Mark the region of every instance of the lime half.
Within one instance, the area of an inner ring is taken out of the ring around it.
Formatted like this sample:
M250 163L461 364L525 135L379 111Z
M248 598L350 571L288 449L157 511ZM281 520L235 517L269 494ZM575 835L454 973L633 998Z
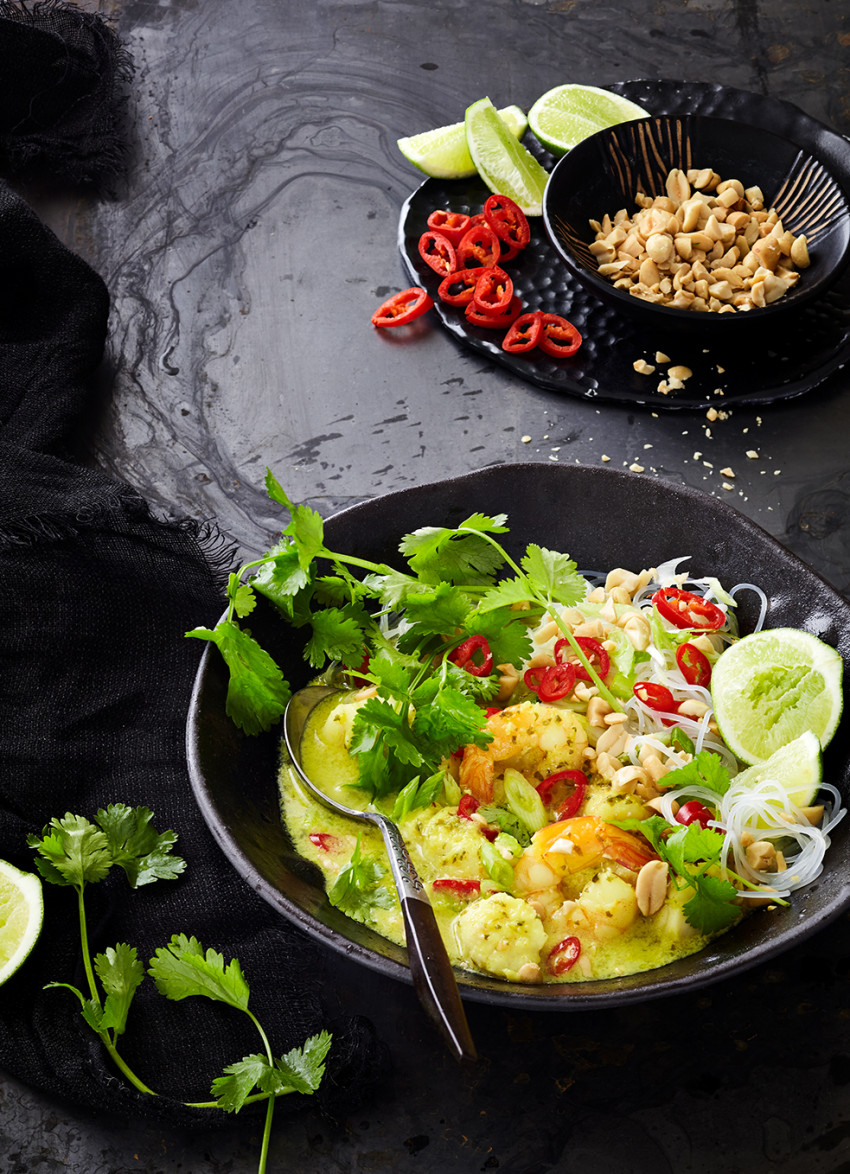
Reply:
M741 786L754 789L766 781L772 781L784 790L791 802L801 808L811 805L816 797L822 780L821 755L821 745L816 735L808 731L778 750L766 760L747 768L736 776L734 782L736 787Z
M4 983L22 964L32 949L40 933L43 920L43 903L41 882L35 874L22 872L7 862L0 860L0 984Z
M579 142L598 131L623 122L648 116L648 112L636 104L614 93L596 87L574 84L565 84L550 90L539 98L530 109L528 117L529 127L541 143L554 154L563 155Z
M465 124L467 145L479 175L492 192L503 195L514 201L527 215L541 215L543 194L549 175L540 164L508 130L489 98L483 98L469 107L466 112Z
M743 638L720 655L712 673L711 690L716 720L722 736L729 747L744 763L751 764L762 762L807 731L812 731L824 748L835 732L843 707L842 680L843 662L838 652L809 633L791 627L762 631Z
M464 122L459 122L396 140L402 154L416 167L430 177L452 179L469 177L476 174L476 168L468 149ZM499 110L498 114L514 138L520 139L527 129L527 119L523 111L517 106L510 106Z

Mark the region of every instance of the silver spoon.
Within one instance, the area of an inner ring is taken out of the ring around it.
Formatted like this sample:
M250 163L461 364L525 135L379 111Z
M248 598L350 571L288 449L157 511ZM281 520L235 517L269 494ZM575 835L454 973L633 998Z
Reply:
M313 796L334 811L355 820L368 822L378 827L383 837L402 911L413 984L421 1004L460 1061L472 1061L478 1058L460 997L456 980L427 892L416 872L398 828L389 818L377 812L350 808L328 796L308 777L301 765L301 740L308 716L320 701L338 689L330 685L315 685L296 692L289 701L284 716L284 736L290 759L301 780Z

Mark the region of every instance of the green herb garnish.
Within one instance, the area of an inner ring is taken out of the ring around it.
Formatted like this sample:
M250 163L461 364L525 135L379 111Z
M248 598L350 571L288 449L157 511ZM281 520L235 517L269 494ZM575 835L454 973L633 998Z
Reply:
M98 811L94 821L71 813L52 819L41 835L30 835L26 843L36 851L36 867L47 882L76 889L83 963L88 985L88 994L67 983L48 983L47 987L69 989L80 1002L82 1018L97 1035L125 1078L143 1094L158 1095L131 1070L117 1049L118 1038L124 1034L133 999L146 974L135 947L122 942L91 958L84 899L86 886L103 880L115 866L123 870L132 889L161 880L176 880L185 869L185 861L171 852L178 837L171 831L157 833L151 824L153 816L149 808L114 804ZM332 1037L325 1031L307 1040L303 1046L275 1059L264 1030L248 1007L249 988L237 959L226 965L221 955L203 948L195 938L176 933L167 946L157 950L148 970L161 994L172 1000L201 995L244 1012L256 1026L263 1042L264 1054L250 1055L227 1067L212 1083L212 1102L185 1102L192 1107L238 1111L247 1102L268 1101L258 1174L265 1172L275 1098L292 1092L311 1093L319 1086Z

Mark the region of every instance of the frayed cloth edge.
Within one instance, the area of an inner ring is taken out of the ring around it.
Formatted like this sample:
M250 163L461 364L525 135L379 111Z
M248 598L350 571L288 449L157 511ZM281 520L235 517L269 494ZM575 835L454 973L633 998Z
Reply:
M116 522L146 524L184 535L195 544L210 571L217 588L223 590L238 557L238 546L212 522L198 519L158 516L147 502L133 490L121 490L110 502L81 508L70 514L48 513L30 516L0 527L0 552L22 547L65 541L93 531L116 527Z

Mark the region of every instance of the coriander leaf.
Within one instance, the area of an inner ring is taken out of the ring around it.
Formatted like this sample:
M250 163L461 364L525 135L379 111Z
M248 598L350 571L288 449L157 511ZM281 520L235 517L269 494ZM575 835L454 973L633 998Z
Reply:
M535 544L529 544L521 561L522 568L532 580L537 588L546 598L571 607L585 598L587 591L586 581L577 571L576 563L567 555L551 551Z
M350 752L355 755L364 750L371 749L379 732L386 747L392 750L399 760L415 768L422 764L422 756L413 739L406 709L398 712L393 705L379 698L371 698L358 708L352 724L352 735L350 743Z
M316 556L326 553L323 540L324 536L323 521L319 513L306 505L290 506L291 522L282 532L292 538L298 553L300 565L306 571Z
M491 611L495 609L507 607L517 604L529 602L533 595L529 581L525 578L515 577L503 580L485 592L478 605L478 611L482 613Z
M467 630L472 635L482 635L487 638L495 666L506 664L520 665L531 656L532 646L528 628L525 622L516 619L516 613L506 609L494 609L485 613L478 611L472 613L467 623Z
M344 912L353 913L370 907L387 908L392 906L395 897L384 887L379 887L386 871L375 861L363 859L361 853L361 839L359 835L352 856L340 871L328 894L330 903Z
M478 533L460 533L456 530L443 527L423 527L403 537L399 549L407 558L411 568L424 583L436 584L440 582L460 583L479 585L491 583L495 572L504 562L503 554ZM484 528L478 525L475 530Z
M489 516L479 512L472 515L459 525L458 530L473 530L484 533L507 533L509 529L506 524L507 514L500 514Z
M270 728L280 718L291 695L291 690L282 673L270 655L253 639L248 631L242 631L235 622L221 621L215 629L199 628L188 631L186 635L208 640L217 645L230 672L226 701L226 713L246 734L253 735Z
M101 1020L101 1030L113 1030L116 1036L124 1033L128 1013L136 990L144 978L144 969L138 958L136 949L125 943L120 943L115 947L108 947L104 953L95 956L94 967L103 987L106 997Z
M267 1057L261 1054L251 1054L227 1066L224 1070L224 1075L213 1080L210 1092L220 1108L227 1112L238 1112L244 1105L248 1097L261 1081L265 1082L274 1071Z
M236 957L225 967L223 957L212 949L205 951L196 938L180 934L174 934L168 946L159 948L149 965L149 971L160 993L175 1001L194 995L204 996L244 1011L248 1006L249 988Z
M328 608L313 613L310 620L312 627L312 635L307 643L305 651L311 665L317 669L325 664L326 659L360 663L364 657L365 637L361 625L353 618L338 608Z
M413 724L413 729L419 745L429 748L432 757L441 758L450 754L459 747L475 742L486 744L492 739L487 734L482 741L483 712L476 702L453 687L448 687L439 691L429 705L416 708Z
M82 816L67 813L62 819L53 818L40 837L31 833L27 838L27 844L38 852L35 862L37 869L47 882L59 885L72 885L81 889L85 884L102 880L108 873L113 862L107 837L101 829Z
M713 862L719 860L724 840L724 836L713 829L705 829L695 821L688 825L677 827L663 844L663 852L676 873L689 880L693 875L686 865L701 862Z
M498 693L500 687L499 678L493 675L478 677L457 666L450 662L446 662L446 685L452 688L467 698L482 700L489 700ZM414 702L418 704L421 689L417 688L414 694ZM426 681L422 686L428 686Z
M608 821L625 830L636 831L642 834L651 844L655 851L661 855L664 842L663 838L672 826L662 815L654 815L644 819L630 818Z
M239 618L244 618L252 612L256 605L256 597L251 587L247 584L240 583L238 574L231 572L228 588L228 597L233 601L235 612Z
M702 933L715 933L727 928L740 918L742 914L741 907L733 903L738 894L732 882L711 876L701 876L697 882L695 895L683 907L683 912L689 924Z
M332 1042L332 1034L323 1029L319 1034L309 1037L301 1048L292 1049L275 1061L275 1065L284 1083L282 1088L275 1090L279 1092L296 1091L306 1095L312 1094L320 1086L325 1070L324 1063Z
M154 814L146 807L131 808L123 804L112 804L97 812L96 820L106 835L113 863L121 866L133 888L162 879L174 879L185 870L186 864L182 857L170 855L177 838L176 832L169 830L159 834L149 824Z
M456 628L463 629L470 608L468 598L460 589L443 581L431 591L408 595L406 617L409 623L416 626L417 630L429 634L452 633Z
M268 551L267 561L263 563L251 580L252 587L284 610L287 615L293 615L293 598L311 583L310 577L300 562L297 548L290 540L286 539Z
M418 578L395 570L390 567L382 567L380 574L370 574L364 577L363 583L385 608L398 610L404 607L408 599L412 595L423 591L423 584Z
M396 650L382 648L380 652L370 658L369 669L370 676L377 679L381 695L401 700L409 698L412 685L422 666L417 657L398 654Z
M695 756L693 760L682 767L671 771L664 778L664 786L678 788L690 785L699 785L711 790L721 796L726 792L731 784L730 776L719 756L710 751L704 750Z
M264 482L267 493L271 500L282 506L290 512L293 508L293 504L274 475L269 467L266 467L265 477Z

